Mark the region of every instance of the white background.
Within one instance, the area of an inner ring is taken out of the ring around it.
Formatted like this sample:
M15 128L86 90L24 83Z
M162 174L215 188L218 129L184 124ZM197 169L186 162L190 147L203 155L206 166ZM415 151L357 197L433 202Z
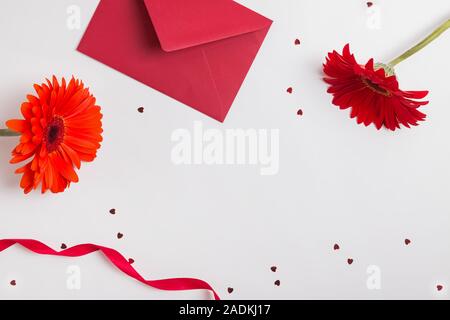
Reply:
M385 62L401 53L430 32L450 15L449 0L375 0L375 7L380 11L379 30L367 24L373 15L363 0L244 0L238 1L275 21L225 123L221 124L83 55L75 50L98 1L84 0L2 0L0 6L0 119L19 118L19 106L34 84L53 74L69 77L73 74L84 80L96 96L104 114L104 142L97 160L82 167L79 183L60 195L34 193L24 196L18 185L20 177L13 174L15 166L9 165L10 152L18 138L1 138L0 146L0 238L36 238L54 247L90 242L113 247L136 260L134 266L146 277L152 279L181 276L196 277L208 281L224 299L407 298L448 298L447 289L450 285L450 124L448 79L450 32L396 69L401 87L407 90L429 89L431 104L422 109L428 114L427 121L417 128L391 132L360 126L332 104L321 77L321 65L328 51L342 48L348 41L362 64L372 57ZM97 254L77 259L37 256L15 246L0 254L0 298L51 298L200 299L208 297L204 292L165 292L146 287L123 275ZM194 121L202 121L204 128L280 129L280 171L276 176L261 176L256 166L175 166L170 159L172 132L180 127L192 130ZM82 29L72 31L66 26L68 5L81 6ZM81 290L68 290L66 268L75 264L81 268ZM369 265L377 265L381 271L381 290L369 290L366 285ZM139 106L146 107L143 115L135 111ZM285 92L290 85L295 89L291 96ZM342 249L333 252L333 243L338 243ZM295 115L299 108L304 110L303 118ZM437 292L436 284L444 284L444 290ZM110 208L117 208L117 215L108 214ZM276 273L269 271L272 265L279 267ZM301 46L293 45L296 38L301 39ZM412 239L409 246L404 245L404 238ZM116 236L119 231L125 235L120 241ZM227 286L235 289L231 295L227 293ZM346 264L349 257L355 259L352 265ZM13 279L17 281L16 287L8 283ZM282 286L273 285L278 278Z

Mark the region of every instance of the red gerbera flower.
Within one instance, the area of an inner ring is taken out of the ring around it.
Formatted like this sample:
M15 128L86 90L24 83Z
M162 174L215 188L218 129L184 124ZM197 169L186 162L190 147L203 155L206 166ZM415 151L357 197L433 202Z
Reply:
M48 80L46 84L34 85L38 96L28 95L27 101L22 104L21 109L24 120L10 120L5 123L9 129L21 134L20 142L12 152L12 164L31 159L26 165L15 171L19 174L23 174L20 184L26 194L41 184L42 194L48 190L54 193L62 192L73 182L78 182L78 177L75 171L75 167L79 169L82 161L89 162L93 161L102 140L102 128L100 107L95 104L96 100L82 82L73 78L67 85L63 77L61 85L54 75L52 81Z
M328 92L334 95L333 103L341 109L351 108L351 119L356 117L358 125L363 123L367 126L374 123L378 130L383 126L393 131L399 128L401 124L407 127L415 126L427 116L417 109L421 106L426 105L429 101L417 101L427 96L428 91L403 91L399 89L399 85L391 67L381 64L374 64L374 59L370 59L366 65L359 65L350 50L348 43L344 48L342 55L335 51L329 53L323 70L326 75L324 79L330 85Z

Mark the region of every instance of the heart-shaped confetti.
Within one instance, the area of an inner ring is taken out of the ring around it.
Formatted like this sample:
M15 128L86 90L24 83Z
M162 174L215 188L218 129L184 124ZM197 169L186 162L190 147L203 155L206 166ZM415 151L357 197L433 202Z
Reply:
M16 286L16 280L12 280L11 282L10 280L10 285L12 286Z
M290 87L286 90L288 92L286 93L292 94L293 93L293 89L294 88Z
M116 209L110 209L109 213L113 215L116 214Z
M62 250L67 249L67 245L63 243L61 245L61 249L64 249Z
M443 289L443 285L437 285L436 287L438 291L442 291Z
M144 107L140 107L137 109L139 113L144 113Z
M341 247L337 244L334 244L333 249L334 250L339 250L340 248Z
M272 272L276 272L277 271L277 267L275 266L273 266L270 268Z
M275 286L280 286L281 282L280 284L280 280L276 280L274 283Z
M304 115L303 114L303 110L301 109L300 109L297 111L297 115L300 116Z
M351 258L349 258L348 260L347 258L347 263L350 265L355 261Z
M228 286L227 290L230 295L234 290L233 288L229 287Z
M120 239L123 237L123 234L119 232L117 235L117 238Z
M131 265L132 264L135 262L134 259L130 258L129 257L128 261Z
M367 3L367 7L369 7L369 8L373 6L373 2L367 2L366 5Z
M409 239L405 239L404 241L405 245L409 245L411 242L411 240Z
M301 43L299 39L295 39L294 45L295 44L296 45L300 45Z

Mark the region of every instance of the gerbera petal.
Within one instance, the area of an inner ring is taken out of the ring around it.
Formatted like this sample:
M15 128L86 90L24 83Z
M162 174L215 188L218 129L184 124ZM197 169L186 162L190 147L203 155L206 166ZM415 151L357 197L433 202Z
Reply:
M28 102L23 102L21 106L21 112L24 118L27 120L31 119L33 116L32 108L32 104Z
M11 164L14 164L22 162L32 157L33 155L33 153L28 153L30 154L22 155L14 155L12 159L10 161Z
M81 160L85 162L91 162L96 158L96 154L94 152L93 154L79 153L80 160Z
M65 103L64 109L62 112L62 116L66 117L70 115L79 105L85 101L85 99L89 98L89 90L87 89L80 89L66 102Z
M61 147L71 160L74 165L79 169L80 169L81 163L80 158L78 153L68 146L62 142Z
M79 130L78 131L73 129L67 128L66 130L66 134L77 138L94 142L100 142L103 140L102 136L94 131L90 131L84 130L83 131Z
M52 78L52 82L53 88L57 91L58 91L60 86L59 85L58 81L55 75L53 75Z
M404 108L396 97L392 97L394 98L391 98L390 103L394 109L394 113L396 116L396 120L401 124L406 127L410 127L410 125L414 125L414 121L407 112L406 108Z
M33 185L33 181L34 175L33 171L30 170L28 165L27 165L24 170L24 172L22 178L20 182L20 186L25 190L25 193L27 193L32 190L30 189Z
M49 155L53 168L58 172L66 179L73 182L78 182L78 177L73 168L72 165L63 160L56 152Z
M66 140L64 143L70 147L78 153L79 153L80 157L81 160L84 161L81 156L81 154L95 154L95 153L97 149L93 148L89 148L83 147L79 145L71 143L71 142Z
M383 120L384 114L383 105L384 99L385 97L378 95L376 95L373 102L375 110L376 110L375 115L375 117L373 123L374 123L376 128L379 130L382 128L383 124Z
M426 97L428 95L429 91L402 91L404 97L414 99L422 99Z
M65 140L73 145L74 144L87 149L97 149L101 146L100 145L98 142L92 141L87 140L78 138L73 136L67 136L66 135Z
M374 59L372 58L370 59L368 59L370 60L366 63L365 68L370 71L374 71Z
M364 98L360 105L360 111L357 116L356 119L358 124L365 122L366 118L367 118L370 111L371 107L374 103L374 98L375 94L369 90L367 88L364 94Z
M17 132L23 132L27 130L30 130L30 126L28 122L24 120L19 120L13 119L15 120L10 120L6 121L6 126L11 130Z

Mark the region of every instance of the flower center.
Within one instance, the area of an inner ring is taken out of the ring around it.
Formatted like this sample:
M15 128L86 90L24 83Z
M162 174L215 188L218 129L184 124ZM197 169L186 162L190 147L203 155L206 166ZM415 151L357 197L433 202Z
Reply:
M376 84L370 80L366 78L362 78L363 83L370 89L375 92L377 93L388 97L391 96L391 92L387 90Z
M55 151L59 146L63 140L65 131L64 128L64 120L59 117L54 117L48 125L45 134L46 147L49 153L50 152Z

